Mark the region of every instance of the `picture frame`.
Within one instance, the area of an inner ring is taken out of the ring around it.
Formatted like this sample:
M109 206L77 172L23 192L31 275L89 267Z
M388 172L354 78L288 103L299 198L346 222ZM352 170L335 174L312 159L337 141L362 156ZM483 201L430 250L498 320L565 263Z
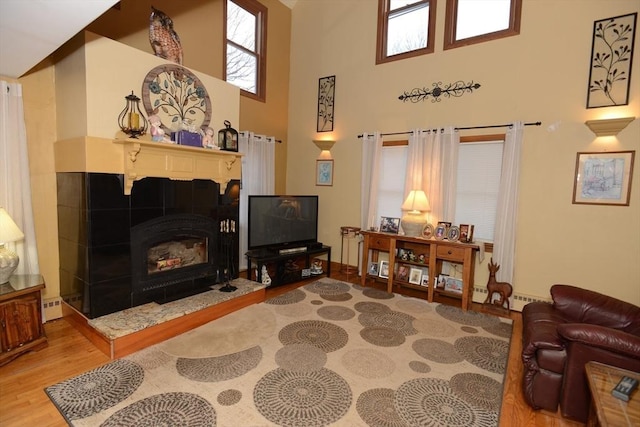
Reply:
M635 151L617 151L613 152L577 152L572 204L606 205L615 206L629 206L630 201Z
M463 283L462 279L451 277L450 276L445 279L444 288L445 291L457 293L462 293L463 291Z
M423 274L422 277L421 283L420 285L424 287L428 287L429 285L429 277L428 272L427 274Z
M388 278L389 276L389 262L387 261L380 261L379 264L379 271L378 276L381 278Z
M379 273L378 264L377 262L369 262L368 270L367 271L369 275L378 276Z
M317 132L329 132L334 130L334 113L335 91L336 75L319 78L318 89L318 99L317 122Z
M380 230L382 232L390 233L394 234L398 234L399 229L400 225L400 218L388 217L381 217Z
M460 231L459 227L455 226L451 226L447 231L447 239L450 241L455 242L459 240L460 235Z
M460 227L460 238L459 240L464 243L472 243L473 239L474 225L466 224L460 224L459 229Z
M409 268L407 265L401 264L398 267L398 271L396 277L399 280L408 281L409 277Z
M422 232L422 237L429 239L433 237L434 233L434 227L432 224L428 223L427 223L424 228Z
M423 271L419 268L413 268L413 266L410 270L409 275L409 283L417 285L421 285L422 281L421 282Z
M434 284L437 289L444 289L446 280L449 276L446 274L440 274L434 278Z
M434 236L436 240L443 240L447 235L447 228L445 224L443 223L439 223L435 229L434 234Z
M333 184L334 161L331 159L316 160L316 186L332 186Z
M587 96L587 108L596 108L629 104L629 98L637 17L637 12L594 21Z

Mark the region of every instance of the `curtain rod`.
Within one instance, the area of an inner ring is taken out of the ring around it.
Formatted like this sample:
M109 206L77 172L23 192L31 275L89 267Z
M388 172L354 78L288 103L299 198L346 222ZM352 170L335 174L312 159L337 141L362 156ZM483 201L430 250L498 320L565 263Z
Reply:
M493 125L477 126L465 127L453 128L457 131L462 130L481 129L494 128L507 127L511 127L513 124L503 124L499 125ZM407 134L411 134L413 131L404 131L401 132L382 133L381 136L387 136ZM542 123L539 121L536 122L524 123L524 126L540 126ZM360 133L357 138L361 138L364 136Z

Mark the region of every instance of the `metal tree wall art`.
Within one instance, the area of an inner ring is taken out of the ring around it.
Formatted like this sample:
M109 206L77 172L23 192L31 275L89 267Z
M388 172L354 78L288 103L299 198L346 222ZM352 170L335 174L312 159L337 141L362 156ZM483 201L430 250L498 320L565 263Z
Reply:
M335 76L324 77L319 79L318 96L318 107L317 128L317 132L333 131L334 117L334 108L335 86L336 77Z
M594 21L589 87L587 101L587 108L593 108L628 104L629 93L637 13Z
M442 86L442 82L432 83L432 89L422 88L415 88L409 92L405 91L399 98L403 102L411 101L413 103L426 100L432 96L431 103L441 102L441 98L460 97L466 93L471 93L475 90L479 89L481 85L472 81L467 83L463 81L458 81Z

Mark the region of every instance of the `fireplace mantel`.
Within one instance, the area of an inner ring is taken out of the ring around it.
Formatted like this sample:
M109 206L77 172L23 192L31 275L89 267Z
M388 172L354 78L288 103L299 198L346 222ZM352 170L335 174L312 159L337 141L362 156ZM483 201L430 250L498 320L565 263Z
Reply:
M160 177L179 180L210 179L220 184L220 193L223 194L229 181L233 179L241 179L241 154L237 153L164 143L138 139L109 139L93 137L82 137L55 142L55 158L56 172L90 172L123 174L125 179L124 194L130 195L134 182L147 177Z

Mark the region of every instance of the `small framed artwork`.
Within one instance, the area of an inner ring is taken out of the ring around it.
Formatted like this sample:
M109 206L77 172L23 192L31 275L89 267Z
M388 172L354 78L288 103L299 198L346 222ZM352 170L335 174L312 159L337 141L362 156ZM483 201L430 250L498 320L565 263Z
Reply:
M333 131L334 127L334 111L335 91L336 75L333 76L323 77L319 79L318 93L318 101L317 132L324 132Z
M446 280L449 276L445 274L440 274L434 279L436 288L440 289L444 289Z
M386 217L381 217L380 231L390 233L397 234L399 229L400 223L400 218Z
M573 197L573 204L615 205L620 206L629 206L635 151L619 151L617 152L603 152L597 153L581 152L577 153Z
M369 265L368 269L368 273L369 275L378 276L379 272L378 271L378 263L376 262L370 262Z
M466 243L472 243L473 241L473 237L474 225L464 224L459 225L460 231L460 241Z
M429 276L428 274L424 274L422 275L421 286L426 287L428 287L429 283Z
M462 293L463 289L463 283L462 279L450 277L445 278L444 289L446 291L458 293Z
M421 269L417 268L411 268L409 274L409 283L417 285L421 285L422 273L423 273Z
M409 269L406 265L402 264L398 267L397 279L400 280L407 281L409 276Z
M447 232L447 239L450 241L455 242L459 240L460 235L460 231L459 227L455 226L450 226Z
M316 160L316 186L333 186L333 160Z
M438 240L442 240L446 237L447 229L446 225L443 223L439 223L434 232L434 237Z
M433 237L434 233L434 228L432 224L428 223L427 223L424 228L422 234L423 237L429 239Z
M381 278L388 278L389 276L389 265L388 261L380 261L379 266L379 271L378 276Z

